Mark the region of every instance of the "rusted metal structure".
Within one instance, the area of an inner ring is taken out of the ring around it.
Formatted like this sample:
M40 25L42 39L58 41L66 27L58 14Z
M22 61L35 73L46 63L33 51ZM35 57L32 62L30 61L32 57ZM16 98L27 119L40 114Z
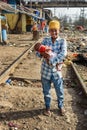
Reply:
M87 0L37 0L39 1L35 0L28 0L28 6L30 6L30 2L32 1L32 6L35 7L40 7L47 8L50 7L48 8L55 7L68 7L66 6L71 7L87 7Z

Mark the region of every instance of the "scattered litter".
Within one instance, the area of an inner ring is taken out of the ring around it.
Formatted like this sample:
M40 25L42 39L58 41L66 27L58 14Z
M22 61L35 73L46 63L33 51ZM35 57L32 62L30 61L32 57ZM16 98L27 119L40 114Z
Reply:
M84 116L85 114L87 117L87 108L84 112Z
M19 129L18 128L17 124L15 124L11 122L9 122L8 125L10 127L14 127L15 130Z
M7 79L6 81L6 85L7 84L11 85L11 79Z

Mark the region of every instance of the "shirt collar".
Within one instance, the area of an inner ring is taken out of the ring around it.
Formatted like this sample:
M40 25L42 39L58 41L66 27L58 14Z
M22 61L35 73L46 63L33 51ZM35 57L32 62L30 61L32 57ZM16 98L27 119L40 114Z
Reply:
M58 36L59 37L55 40L57 41L61 38ZM51 36L50 39L51 41Z

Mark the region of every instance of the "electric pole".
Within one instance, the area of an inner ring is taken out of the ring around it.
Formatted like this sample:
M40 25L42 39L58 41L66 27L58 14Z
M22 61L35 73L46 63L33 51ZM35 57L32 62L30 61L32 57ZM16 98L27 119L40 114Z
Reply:
M85 9L83 9L85 8L81 9L80 14L81 24L83 27L84 23L84 17L85 19L84 14Z
M54 16L56 16L56 8L54 8Z

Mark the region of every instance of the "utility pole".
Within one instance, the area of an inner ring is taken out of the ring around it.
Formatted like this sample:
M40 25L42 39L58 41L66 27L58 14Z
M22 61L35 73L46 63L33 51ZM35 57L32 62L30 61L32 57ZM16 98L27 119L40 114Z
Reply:
M80 15L81 23L82 27L84 24L84 17L85 19L84 15L85 9L83 9L85 8L81 9Z
M20 1L20 7L21 5L21 0Z
M56 8L54 8L54 16L56 16Z
M67 0L67 9L69 9L69 0Z
M43 1L43 5L42 5L44 9L44 0Z
M30 8L32 8L32 0L30 0Z

